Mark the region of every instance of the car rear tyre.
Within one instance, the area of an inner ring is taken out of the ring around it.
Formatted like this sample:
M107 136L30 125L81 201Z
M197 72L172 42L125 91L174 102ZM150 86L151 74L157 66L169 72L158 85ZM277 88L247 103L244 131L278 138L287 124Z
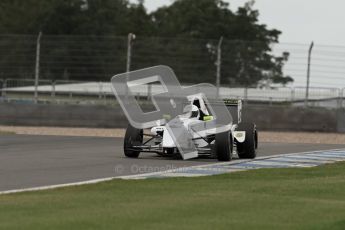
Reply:
M214 151L218 161L230 161L232 160L233 144L233 140L230 131L222 133L220 133L216 134L214 147Z
M128 125L125 136L124 141L124 153L126 157L133 158L138 158L141 150L140 148L136 148L133 146L138 146L142 145L143 141L143 130L141 129L137 129L133 127L130 125Z
M236 143L238 156L242 159L252 159L256 157L256 150L258 146L258 135L255 124L251 123L240 123L238 126L237 131L245 131L245 141L242 143L238 142Z

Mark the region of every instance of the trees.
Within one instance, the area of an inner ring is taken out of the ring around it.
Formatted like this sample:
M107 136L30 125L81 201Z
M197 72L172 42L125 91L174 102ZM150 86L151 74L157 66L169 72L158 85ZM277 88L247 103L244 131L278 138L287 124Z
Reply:
M221 83L225 84L232 84L248 86L257 86L261 80L271 80L276 83L288 84L292 79L283 75L282 68L289 57L275 57L271 52L271 43L278 43L278 38L281 32L275 29L267 29L267 26L258 23L259 12L253 9L253 1L247 3L241 7L234 13L228 8L228 4L220 0L176 0L171 6L161 8L152 14L152 17L156 27L156 33L165 36L175 36L179 38L208 38L207 44L200 44L204 46L208 45L210 53L210 60L209 64L201 63L196 69L202 69L207 73L209 69L214 68L215 55L212 56L217 45L217 41L222 35L225 39L223 46L223 77L227 79ZM199 49L204 53L206 49Z
M37 34L42 30L46 37L43 41L44 60L48 63L42 67L49 77L53 76L58 79L62 74L72 79L85 80L96 80L94 76L99 76L99 80L105 80L109 73L123 72L124 68L126 43L126 38L107 38L103 36L125 36L131 32L137 34L138 38L134 44L133 62L133 68L140 68L160 64L164 64L172 66L181 80L185 82L207 82L214 83L215 77L216 46L220 37L224 37L223 47L222 84L229 85L256 86L263 82L268 82L286 84L293 80L288 77L284 76L282 69L288 59L288 55L276 56L272 54L271 45L277 42L281 32L275 29L269 29L258 21L259 12L253 8L254 1L249 2L235 12L229 10L229 4L221 0L176 0L169 6L160 8L150 14L146 10L142 0L135 4L125 0L2 0L0 4L0 34ZM9 58L0 56L0 67L7 65ZM22 48L25 42L17 41L10 46ZM48 35L60 35L55 40ZM62 35L74 35L71 38ZM7 47L9 42L3 42ZM74 53L79 49L79 55ZM20 72L12 75L19 76ZM88 36L83 38L79 35Z
M152 13L152 17L155 24L156 32L163 36L191 38L200 38L217 39L222 36L233 39L230 28L235 17L233 13L228 8L229 5L219 0L176 0L171 6L158 9L157 11Z

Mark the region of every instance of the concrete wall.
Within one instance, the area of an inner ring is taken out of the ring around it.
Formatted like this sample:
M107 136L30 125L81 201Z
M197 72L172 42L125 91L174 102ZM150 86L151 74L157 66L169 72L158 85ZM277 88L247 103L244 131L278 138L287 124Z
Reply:
M85 127L100 127L104 128L127 127L127 120L120 107L97 106L89 105L42 105L26 104L0 103L0 125L43 126ZM311 108L305 109L300 107L252 106L248 106L243 108L243 121L251 121L255 122L260 130L293 131L307 131L330 132L345 132L345 110L334 110L319 108Z
M122 127L127 127L127 120L120 107L95 106L89 105L46 105L24 104L0 103L0 125L47 126L79 127L101 127L105 128Z
M337 113L337 131L343 133L345 133L345 109L340 109L342 110L338 110Z
M258 106L251 106L245 108L243 112L243 121L252 121L258 125L261 130L289 131L306 131L329 132L338 132L339 128L340 117L345 117L345 113L340 111L320 108L312 108L290 107L281 107L273 106L275 107L264 106L266 107Z

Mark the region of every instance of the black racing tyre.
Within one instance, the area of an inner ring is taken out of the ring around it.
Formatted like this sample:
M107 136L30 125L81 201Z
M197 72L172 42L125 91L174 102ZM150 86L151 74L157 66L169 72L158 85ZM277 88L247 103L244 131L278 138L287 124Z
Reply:
M258 134L256 129L256 125L252 123L240 123L237 128L237 131L245 131L245 141L242 143L238 142L236 143L238 156L242 159L254 159L256 156L256 152L258 145Z
M137 129L133 127L130 125L128 125L125 136L124 141L124 153L126 157L133 158L138 158L141 150L140 148L135 149L133 146L138 146L142 145L143 141L143 130L141 129Z
M233 146L233 141L232 136L230 131L222 133L220 133L216 134L215 139L214 148L214 152L219 162L220 161L230 161L232 160Z

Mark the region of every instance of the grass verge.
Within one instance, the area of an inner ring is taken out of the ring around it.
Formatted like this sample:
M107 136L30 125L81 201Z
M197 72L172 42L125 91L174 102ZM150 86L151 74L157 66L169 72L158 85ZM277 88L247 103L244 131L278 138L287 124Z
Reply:
M136 180L116 180L99 184L73 187L45 191L24 193L0 196L0 229L178 229L307 229L345 229L345 162L313 168L301 169L264 169L209 177Z
M4 131L0 130L0 136L3 135L13 135L16 133L14 132L8 131Z

